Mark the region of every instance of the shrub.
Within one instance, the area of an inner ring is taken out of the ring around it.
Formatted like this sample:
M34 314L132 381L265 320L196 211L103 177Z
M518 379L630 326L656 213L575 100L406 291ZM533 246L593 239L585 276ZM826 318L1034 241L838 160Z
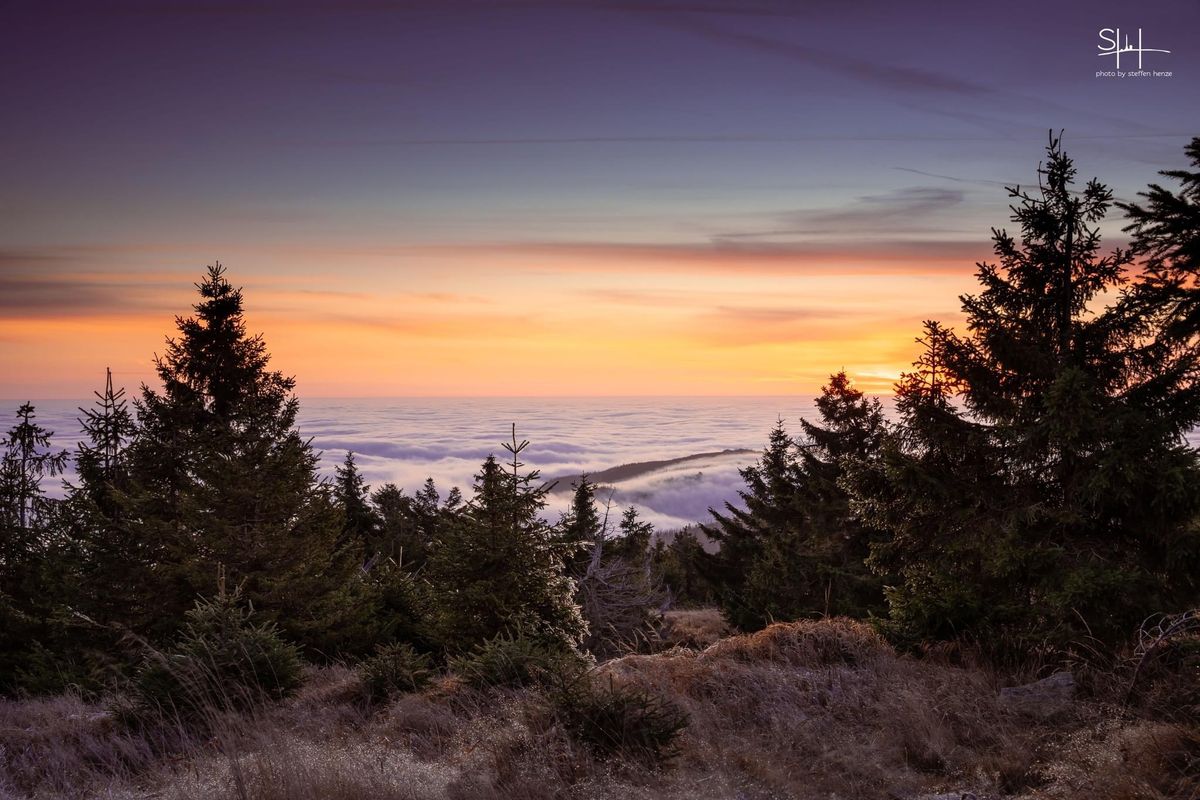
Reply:
M503 633L476 645L468 654L451 660L451 668L466 684L475 688L504 687L520 687L542 682L549 676L577 669L582 662L578 655L560 646L523 634L513 635Z
M1174 615L1157 615L1147 620L1139 629L1125 696L1126 704L1133 703L1153 716L1184 721L1200 719L1200 608Z
M747 663L770 661L802 667L853 666L867 666L894 655L894 651L868 623L842 618L819 620L804 620L786 623L775 623L753 634L727 638L719 641L701 655L706 659L730 659Z
M207 712L245 709L267 699L279 699L292 693L301 682L301 663L297 649L282 639L273 624L257 624L252 621L253 609L243 604L239 591L231 594L222 593L210 600L200 600L187 614L187 621L173 651L168 653L152 652L138 673L135 684L136 704L144 710L172 711L182 717L195 718Z
M361 663L359 670L369 701L383 701L405 693L419 691L428 683L433 674L433 661L427 654L417 652L409 643L393 643L378 647L375 654Z
M678 754L677 738L689 724L688 714L671 701L636 688L617 685L610 674L606 683L598 683L588 674L582 672L558 683L548 695L555 717L572 738L589 748L597 757L604 758L619 755L652 765L666 762Z
M730 627L717 608L696 608L694 609L674 609L664 613L664 626L658 645L660 650L667 650L673 647L685 647L695 649L704 649L729 636L731 632Z

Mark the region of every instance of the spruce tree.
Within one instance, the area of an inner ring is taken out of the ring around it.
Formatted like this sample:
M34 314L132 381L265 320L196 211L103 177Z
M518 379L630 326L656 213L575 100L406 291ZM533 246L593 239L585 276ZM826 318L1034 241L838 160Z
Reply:
M599 541L603 536L602 524L595 500L595 486L585 474L576 482L572 484L573 491L571 506L560 521L559 526L561 538L568 550L566 561L567 574L577 580L584 575L593 559L593 553Z
M844 371L833 375L816 401L820 422L802 421L803 438L796 443L779 422L771 433L769 445L758 464L740 471L748 487L740 493L745 509L728 504L726 514L714 513L714 524L704 527L705 532L720 544L720 550L710 558L710 577L718 588L720 606L731 623L749 631L774 620L824 614L864 616L882 607L882 589L866 564L872 540L878 537L877 531L861 523L852 512L841 478L849 463L876 457L886 429L880 404L854 388Z
M135 430L133 419L128 407L124 388L114 390L111 369L107 369L104 390L94 392L96 398L93 408L79 408L84 416L78 420L87 441L79 443L76 458L76 470L81 483L97 490L110 489L121 480L124 473L123 460L124 450L133 437Z
M1144 270L1132 287L1127 300L1152 321L1155 335L1147 341L1143 336L1145 368L1157 373L1157 391L1170 394L1168 411L1182 434L1200 418L1200 137L1196 137L1184 150L1194 169L1164 170L1159 174L1180 184L1176 192L1155 183L1139 195L1145 203L1118 204L1130 220L1124 231L1132 235L1132 253L1144 263Z
M76 602L80 611L96 622L140 631L148 629L161 610L151 575L164 559L160 541L144 537L125 515L129 484L127 449L136 434L136 427L123 389L115 389L109 369L103 391L95 391L96 399L91 408L81 408L80 424L85 438L78 444L75 458L77 481L68 489L69 530L79 577Z
M60 474L66 465L68 451L54 451L51 446L52 433L36 422L36 412L32 403L23 403L16 412L17 422L3 439L4 451L0 459L0 693L20 688L49 689L58 687L31 686L36 682L30 674L34 658L45 660L45 645L56 637L49 620L61 594L61 576L54 573L57 543L51 535L55 528L57 504L45 497L42 487L43 478Z
M12 563L21 559L25 553L36 551L42 543L39 539L39 521L49 512L41 485L43 478L60 474L66 466L69 457L67 451L52 452L50 444L53 433L36 422L36 409L31 403L26 402L19 407L16 413L17 423L8 431L4 440L5 450L0 460L0 530L4 531L0 543L0 564Z
M780 420L771 431L768 445L757 463L740 469L739 473L746 485L739 493L744 509L727 501L724 513L713 511L714 523L702 527L703 533L720 545L709 561L709 577L717 588L719 604L723 613L732 624L744 630L755 630L770 621L771 615L753 582L755 571L761 566L767 542L773 537L784 535L801 517L796 488L799 481L799 468L793 441Z
M881 534L856 517L842 480L848 467L877 458L887 429L881 403L855 387L844 370L832 375L815 402L819 421L800 420L803 436L798 442L801 503L805 523L798 532L802 535L789 549L776 547L786 540L777 540L767 554L785 563L793 553L811 565L820 597L801 592L793 595L794 613L819 610L824 614L864 617L882 609L882 586L866 565L871 545ZM800 578L806 588L811 579Z
M1127 279L1132 257L1124 249L1101 253L1098 226L1111 204L1111 192L1094 179L1077 190L1074 165L1052 136L1036 192L1010 188L1019 241L1003 230L993 231L997 262L979 264L980 293L961 298L969 332L963 336L928 327L925 362L899 386L906 439L891 446L888 467L858 482L856 492L866 512L896 538L880 551L879 562L904 577L889 595L894 617L915 637L967 632L993 638L1000 631L1012 642L1049 637L1064 641L1084 633L1111 639L1123 636L1150 613L1196 599L1197 536L1193 521L1198 510L1200 478L1196 455L1181 436L1199 421L1187 365L1195 356L1170 338L1162 307L1143 288L1148 278Z
M618 535L606 542L606 548L612 555L623 558L633 564L649 566L651 555L651 542L654 537L654 527L652 523L642 520L636 507L631 505L626 508L618 525Z
M155 566L161 617L149 632L159 636L175 631L196 597L209 594L221 567L267 621L275 621L295 640L314 647L335 648L339 624L349 612L345 591L359 563L359 551L339 545L343 522L329 487L317 476L317 454L294 427L299 407L294 380L268 368L270 358L262 337L247 335L241 291L228 282L223 268L216 264L197 286L200 296L192 316L177 318L178 337L168 339L165 354L154 359L161 389L144 386L136 403L138 432L126 455L131 487L125 515L141 537L164 547L163 563Z
M370 487L366 485L351 452L347 452L343 464L335 468L334 495L343 513L343 532L341 544L350 546L367 556L373 555L378 544L381 522L379 515L369 502Z
M410 572L418 571L425 565L432 543L437 539L441 524L455 516L461 501L457 487L448 494L446 502L440 505L440 494L432 478L427 478L421 489L411 496L391 483L385 484L372 494L371 502L380 520L379 540L373 551L394 561Z
M514 429L512 444L504 444L512 459L506 470L492 455L487 457L475 479L474 494L463 510L444 525L430 555L427 571L437 605L435 626L440 644L449 652L463 652L475 645L502 634L534 636L561 646L577 648L587 631L574 600L574 582L566 575L564 560L569 551L556 531L541 518L549 488L538 483L538 471L525 472L520 457L529 442L517 442Z
M959 386L945 367L950 332L939 323L929 320L917 342L922 348L911 372L904 373L896 388L898 422L883 439L877 458L849 461L841 483L849 491L856 514L884 534L872 540L869 564L887 585L888 618L883 624L895 641L912 647L929 638L943 639L997 625L1020 615L1003 591L1029 566L1013 556L1004 525L1006 488L1002 454L984 428L961 416L954 402Z
M345 654L363 655L386 643L401 642L424 651L431 648L428 620L431 602L427 583L421 574L429 541L440 522L442 510L437 507L438 495L431 480L412 498L389 482L373 493L363 480L352 455L348 454L342 466L336 470L335 493L344 517L343 542L365 557L359 577L349 588L354 611L354 626L343 631L341 648Z

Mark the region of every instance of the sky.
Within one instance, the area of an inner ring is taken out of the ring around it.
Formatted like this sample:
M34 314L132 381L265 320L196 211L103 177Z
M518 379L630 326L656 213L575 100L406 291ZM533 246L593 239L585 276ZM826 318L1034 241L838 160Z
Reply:
M0 398L85 398L102 383L106 366L127 387L153 381L152 357L190 306L206 265L219 260L244 292L249 328L264 335L276 368L296 376L301 397L812 394L830 373L844 368L868 391L886 391L912 358L923 318L961 325L958 296L973 289L976 261L989 257L991 228L1010 226L1006 184L1032 185L1049 129L1060 130L1084 180L1095 175L1129 200L1163 169L1184 166L1182 147L1200 132L1200 2L1034 2L669 2L406 2L37 2L0 3ZM1099 52L1105 27L1142 39L1144 68L1171 76L1134 76L1136 54L1121 55L1125 78L1100 77L1116 60ZM1104 226L1110 243L1121 243L1119 216Z

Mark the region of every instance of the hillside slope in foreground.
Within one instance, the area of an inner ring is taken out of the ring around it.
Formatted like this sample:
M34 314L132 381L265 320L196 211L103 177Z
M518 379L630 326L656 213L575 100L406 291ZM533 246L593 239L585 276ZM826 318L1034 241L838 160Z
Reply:
M72 697L0 702L0 797L70 797L274 800L490 800L494 798L822 798L1191 798L1200 797L1200 739L1194 726L1129 714L1095 699L1077 699L1053 708L1007 705L999 698L1000 681L988 671L898 655L866 625L841 620L776 624L754 635L726 637L702 650L679 648L655 655L630 655L597 667L599 680L640 687L671 699L691 717L674 760L657 769L622 760L599 761L571 740L549 716L537 689L475 691L451 677L381 708L364 707L353 671L342 667L313 669L300 695L245 719L231 720L214 734L171 748L117 726L103 708Z

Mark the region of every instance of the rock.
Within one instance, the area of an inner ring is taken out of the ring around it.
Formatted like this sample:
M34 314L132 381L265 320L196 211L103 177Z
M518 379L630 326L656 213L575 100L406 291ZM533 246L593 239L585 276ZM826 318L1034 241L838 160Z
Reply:
M1016 713L1044 719L1057 715L1071 708L1076 693L1076 684L1071 672L1061 671L1041 680L1021 686L1002 688L999 694L1000 703Z

